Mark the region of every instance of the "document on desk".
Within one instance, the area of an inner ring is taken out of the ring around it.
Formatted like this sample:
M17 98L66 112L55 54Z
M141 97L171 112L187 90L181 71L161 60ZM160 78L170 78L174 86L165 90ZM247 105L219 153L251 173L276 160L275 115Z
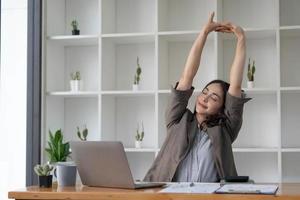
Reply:
M253 194L276 194L277 188L278 190L278 185L258 184L227 184L225 185L224 185L215 192L218 193L231 193L248 194L246 193Z
M159 191L159 192L164 193L214 193L219 187L220 189L220 183L200 183L182 182L175 182L171 184L166 184L169 185L165 188Z

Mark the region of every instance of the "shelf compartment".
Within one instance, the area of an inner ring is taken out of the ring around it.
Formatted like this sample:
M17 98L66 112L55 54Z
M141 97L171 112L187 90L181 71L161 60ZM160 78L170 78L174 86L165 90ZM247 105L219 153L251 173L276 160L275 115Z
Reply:
M171 85L174 86L181 76L182 71L183 72L186 61L191 48L192 48L193 43L197 36L194 32L193 34L167 35L159 35L158 59L159 63L158 70L158 82L160 90L165 90L170 89ZM216 66L216 56L215 52L213 35L210 36L206 42L205 48L203 50L200 63L199 71L196 75L193 82L193 86L197 89L201 89L210 81L216 78L217 74L214 66Z
M207 22L210 12L215 11L216 5L216 0L207 1L205 0L187 0L183 1L179 0L158 0L158 27L159 31L169 31L192 30L198 30Z
M88 4L86 0L46 0L46 25L47 35L51 36L54 35L71 35L72 29L71 24L72 20L76 19L79 24L78 28L81 35L93 35L98 34L100 29L99 24L99 18L100 20L99 11L99 2L101 1L95 0L88 0Z
M234 157L238 175L245 175L256 182L261 183L279 182L278 161L278 153L274 152L263 152L265 153L257 152L234 152ZM255 163L255 167L253 167L254 162Z
M222 6L223 18L222 16L223 21L230 21L244 28L264 28L266 27L273 28L277 26L276 18L276 2L272 0L266 0L262 1L258 0L250 0L252 1L244 0L227 0L222 2ZM244 14L246 13L253 13L251 14Z
M138 122L141 130L141 124L143 120L145 134L144 139L142 145L143 148L156 148L156 132L154 128L155 121L154 123L155 116L154 111L155 99L153 95L152 97L146 96L138 96L140 97L132 96L128 97L112 96L106 96L102 96L102 140L108 140L119 141L123 142L125 148L134 148L135 144L135 138L137 126Z
M113 90L132 90L132 87L137 66L137 55L139 58L139 62L142 70L140 83L139 84L139 90L154 90L155 84L153 80L155 80L155 69L154 58L155 46L154 37L152 37L153 40L146 42L134 42L136 43L126 42L122 38L115 38L113 39L109 38L103 39L102 72L102 91ZM135 37L138 41L141 37Z
M299 15L300 2L297 0L279 0L280 14L280 26L295 26L300 25L300 13Z
M246 31L246 57L245 68L243 76L242 88L246 88L248 79L247 74L248 59L251 58L251 65L254 59L256 66L256 71L254 77L255 87L260 88L273 88L279 85L278 74L279 69L276 48L277 48L276 41L276 32L273 30L262 30L258 31ZM227 34L221 35L219 34L220 47L219 51L221 60L219 66L218 73L221 78L229 82L230 69L234 60L237 42L236 38Z
M238 136L234 143L233 142L233 147L238 148L275 148L279 147L279 125L277 105L277 93L272 94L256 94L246 95L252 99L244 105L243 119L243 123Z
M155 153L151 152L145 152L141 153L133 152L126 152L127 157L132 174L135 181L137 180L141 180L142 181L145 176L147 172L150 168L155 158Z
M88 46L80 47L76 46L72 47L63 47L58 45L52 44L48 44L47 47L46 70L47 77L46 78L46 91L70 91L70 74L80 70L82 86L82 91L98 91L98 46Z
M300 156L299 151L297 152L283 152L282 155L282 182L295 183L299 183L300 181L300 167L299 169L300 163Z
M300 118L299 116L300 110L299 104L300 100L300 93L295 93L291 91L285 91L281 93L281 127L282 147L285 148L300 148L300 139L299 132L300 126L299 122Z
M123 33L146 32L154 32L155 28L155 18L156 20L155 13L156 13L155 8L155 1L149 0L102 0L102 33Z
M300 75L300 69L299 65L300 61L299 55L300 47L300 29L295 29L297 30L281 30L280 33L280 56L281 84L282 87L299 87L300 85L300 80L298 76L299 73Z
M47 122L46 129L46 136L48 139L48 131L50 130L54 132L59 129L62 129L64 136L64 141L78 141L79 139L77 136L77 125L82 130L86 124L89 131L87 140L100 140L100 136L98 126L98 99L85 97L86 98L57 98L50 96L45 100L47 101L46 112L46 118Z

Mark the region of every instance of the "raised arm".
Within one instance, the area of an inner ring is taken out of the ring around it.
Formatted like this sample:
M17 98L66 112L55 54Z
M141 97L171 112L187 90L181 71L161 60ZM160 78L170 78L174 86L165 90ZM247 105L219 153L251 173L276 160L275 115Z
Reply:
M221 24L213 21L214 16L214 12L213 11L210 15L209 19L205 26L202 29L194 42L187 58L187 60L182 74L180 78L179 83L176 89L181 90L186 90L191 88L193 80L198 70L200 62L202 51L204 47L208 34L221 26Z
M245 63L246 51L246 47L245 36L244 32L242 28L233 24L229 22L223 24L224 26L216 30L219 31L231 33L234 33L237 38L237 42L234 60L233 61L230 72L230 85L229 90L228 92L232 95L236 97L241 97L241 88Z

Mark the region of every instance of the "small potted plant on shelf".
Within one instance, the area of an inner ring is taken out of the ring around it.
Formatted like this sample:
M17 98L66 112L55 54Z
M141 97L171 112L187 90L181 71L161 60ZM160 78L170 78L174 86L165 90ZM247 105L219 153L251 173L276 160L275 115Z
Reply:
M72 92L75 92L80 91L81 87L81 76L79 71L75 71L77 72L71 73L70 87Z
M138 124L135 137L135 147L137 148L141 148L141 146L144 136L144 130L143 121L142 123L142 130L143 131L139 132L139 124Z
M86 126L85 127L82 132L82 134L79 128L78 126L77 129L77 134L78 138L82 141L86 141L87 139L88 134L88 130Z
M48 188L52 187L52 175L50 173L52 172L53 168L53 166L48 164L41 165L37 164L34 168L35 173L38 175L39 179L38 178L39 186L39 187L43 187Z
M255 62L253 59L253 63L251 67L251 62L249 57L248 66L248 70L247 74L248 80L247 84L248 88L254 88L254 76L256 68L255 66Z
M80 35L80 30L78 28L78 23L76 19L74 19L74 21L73 19L71 23L72 29L72 35Z
M134 76L134 83L132 87L133 90L135 91L139 90L139 87L140 77L142 70L139 63L139 57L137 57L137 65L136 74Z

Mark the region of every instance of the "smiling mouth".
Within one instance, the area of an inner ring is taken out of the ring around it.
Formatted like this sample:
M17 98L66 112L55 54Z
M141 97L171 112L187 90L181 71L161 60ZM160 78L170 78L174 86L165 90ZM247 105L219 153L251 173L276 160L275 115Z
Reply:
M199 103L200 106L206 109L209 108L201 103Z

